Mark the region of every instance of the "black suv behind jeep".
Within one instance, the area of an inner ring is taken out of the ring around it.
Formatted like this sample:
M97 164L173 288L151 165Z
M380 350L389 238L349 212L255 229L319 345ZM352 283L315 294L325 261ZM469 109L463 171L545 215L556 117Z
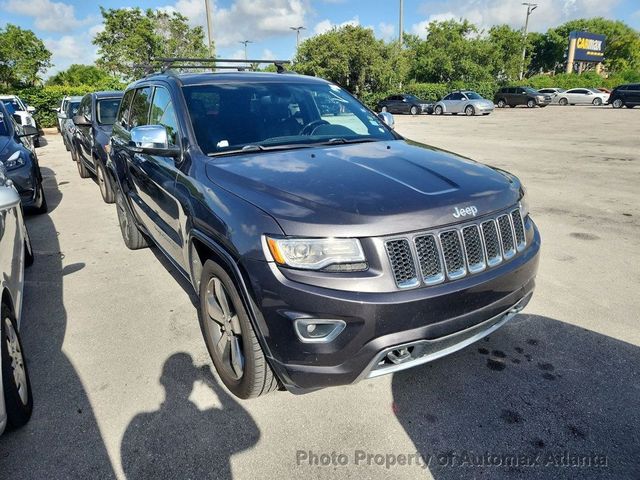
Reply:
M118 217L125 244L133 250L154 242L200 294L199 317L204 339L221 379L236 396L246 398L264 394L281 386L295 393L349 383L421 364L462 348L500 327L524 307L533 292L541 237L528 213L523 185L513 175L440 150L403 139L342 88L322 80L299 75L237 72L174 75L169 73L148 76L127 88L113 129L109 167L114 174Z
M607 103L613 106L613 108L621 108L624 106L631 108L640 105L640 84L628 84L624 85L620 85L613 90L610 95Z
M72 157L77 163L78 172L81 178L88 178L92 173L96 176L103 200L107 203L114 203L113 180L108 176L106 168L107 155L106 148L109 143L113 124L115 120L123 93L118 91L93 92L84 96L81 101L73 121L76 127L74 131L70 149Z
M552 96L547 94L542 94L530 87L503 87L498 90L494 97L494 103L500 108L504 108L508 106L512 108L519 105L525 105L530 108L538 106L542 108L550 104L552 100Z

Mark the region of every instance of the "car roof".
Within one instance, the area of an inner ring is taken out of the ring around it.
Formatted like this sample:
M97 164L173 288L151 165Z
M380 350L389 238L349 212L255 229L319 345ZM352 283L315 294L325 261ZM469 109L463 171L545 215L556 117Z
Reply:
M323 84L328 84L329 82L320 78L290 73L248 72L224 72L190 73L177 74L166 72L168 73L152 74L147 76L134 82L127 87L128 89L140 84L155 80L175 81L181 86L203 85L218 83L281 83L306 84L310 83Z
M65 99L71 102L80 101L81 101L83 97L81 96L71 96L69 97L65 97Z
M100 91L98 92L92 92L91 95L95 96L97 99L106 98L122 97L124 93L123 91Z

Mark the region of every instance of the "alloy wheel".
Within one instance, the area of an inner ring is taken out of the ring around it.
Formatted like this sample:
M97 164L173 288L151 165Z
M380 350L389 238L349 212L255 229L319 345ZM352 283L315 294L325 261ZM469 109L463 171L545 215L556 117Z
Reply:
M615 101L614 99L613 106L615 108L621 108L623 105L623 103L621 99L616 99Z
M468 116L473 116L475 112L474 113L474 108L472 106L468 106L465 110L465 114Z
M124 204L124 199L122 193L118 193L116 197L117 210L119 222L123 237L124 237L127 242L129 239L129 222L128 213Z
M10 360L13 379L20 399L23 405L27 405L29 399L28 384L24 361L17 334L11 321L7 316L4 320L5 340Z
M242 349L242 332L239 318L227 291L222 282L218 277L213 276L206 285L206 299L207 329L211 337L213 347L223 367L230 376L236 380L242 379L245 361Z
M103 169L100 165L96 165L96 174L100 191L104 199L106 196L106 183Z

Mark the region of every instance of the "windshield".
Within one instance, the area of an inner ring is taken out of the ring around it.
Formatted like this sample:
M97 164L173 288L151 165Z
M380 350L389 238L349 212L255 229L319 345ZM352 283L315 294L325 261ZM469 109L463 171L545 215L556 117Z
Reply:
M406 96L407 100L414 102L420 102L420 99L413 95L408 95Z
M531 88L526 88L524 89L526 93L534 95L538 95L539 93L539 92Z
M78 102L69 102L66 108L66 113L67 111L68 116L75 116L77 113L80 104L79 100Z
M268 82L258 83L237 83L184 86L183 90L192 123L199 145L205 154L213 155L252 150L258 151L279 148L299 148L327 143L349 143L395 139L394 135L386 128L378 118L342 89L331 84Z
M10 114L13 114L17 112L22 110L22 107L19 102L15 99L4 99L2 101L5 106Z
M115 122L116 115L122 98L110 98L110 99L97 100L97 106L96 110L97 116L97 120L99 124L108 125L113 125Z
M475 92L465 92L466 95L469 99L474 100L478 100L483 99L483 97L477 93Z

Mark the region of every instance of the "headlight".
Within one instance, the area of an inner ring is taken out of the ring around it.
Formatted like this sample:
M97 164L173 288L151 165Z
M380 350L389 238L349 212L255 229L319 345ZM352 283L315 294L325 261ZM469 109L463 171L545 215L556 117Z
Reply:
M327 238L321 239L286 238L276 238L266 237L268 248L273 258L278 264L294 268L312 270L321 270L339 272L361 271L367 269L366 260L360 242L356 239Z
M10 157L3 161L4 164L7 170L11 170L23 166L25 163L25 161L20 154L20 151L15 151Z
M519 201L519 205L521 216L523 220L524 221L529 214L530 213L528 200L525 187L523 186L522 185L521 190L522 193Z
M32 118L30 117L25 117L25 125L34 126L34 122Z

